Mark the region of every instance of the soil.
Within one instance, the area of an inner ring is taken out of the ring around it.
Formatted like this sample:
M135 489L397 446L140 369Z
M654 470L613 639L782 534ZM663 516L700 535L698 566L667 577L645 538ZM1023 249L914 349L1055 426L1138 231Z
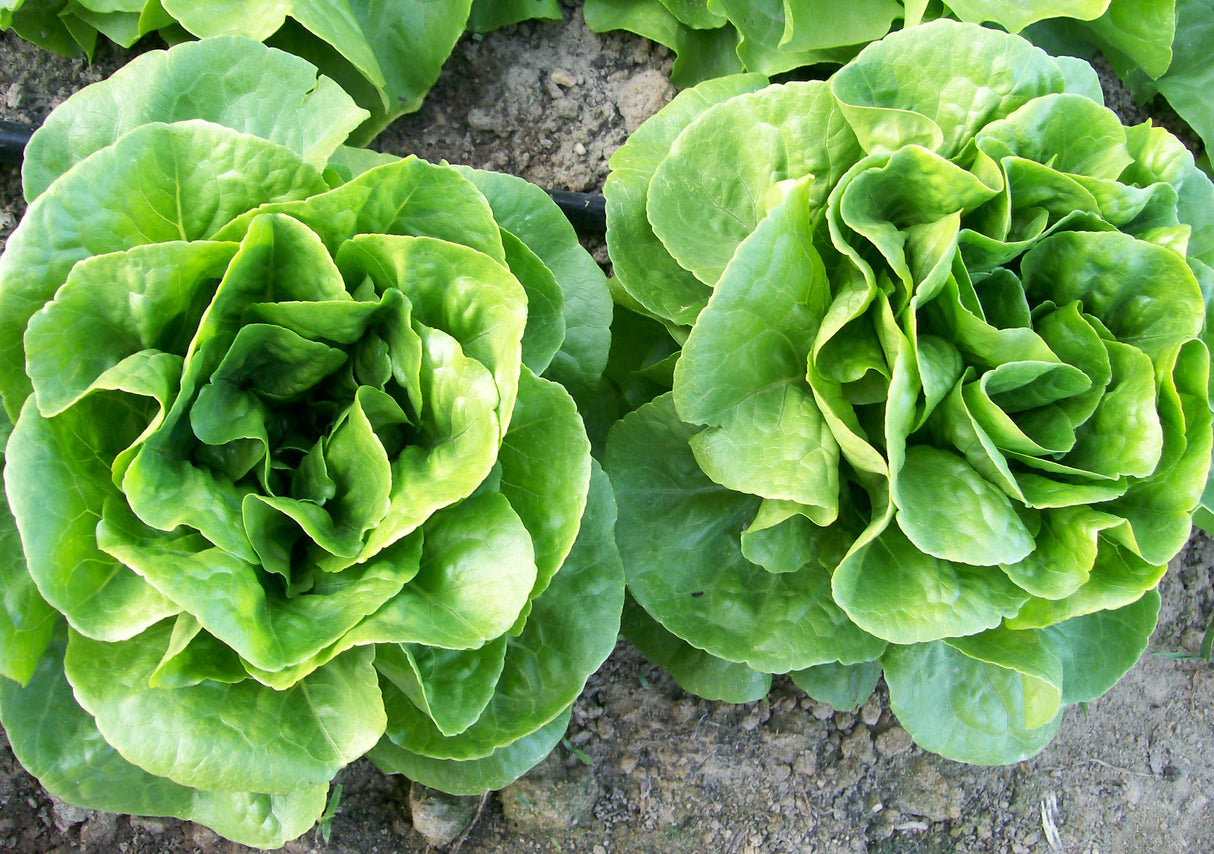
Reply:
M891 715L882 689L857 711L841 712L813 702L782 678L765 701L734 706L688 696L623 640L578 701L566 740L546 763L509 789L461 806L476 814L470 830L445 846L434 846L417 829L434 833L444 800L358 761L339 775L344 794L325 835L319 828L286 846L285 852L330 854L458 850L465 852L577 852L587 854L714 851L722 854L971 852L1104 854L1207 851L1214 824L1214 666L1195 657L1214 611L1214 541L1196 533L1162 581L1163 611L1149 653L1101 700L1070 711L1053 746L1031 760L1007 767L981 768L954 763L918 750ZM577 3L567 2L565 22L531 22L461 41L421 111L397 122L376 142L376 148L519 174L547 188L599 192L607 172L607 160L630 131L672 97L669 52L631 34L596 35L585 29ZM99 814L55 802L16 763L0 733L0 850L28 854L76 851L175 854L228 854L245 850L190 822ZM41 52L10 34L0 35L0 118L35 124L70 93L105 76L133 54L104 48L90 65ZM23 213L18 171L0 164L0 238L6 237ZM606 264L601 237L586 235L587 246Z

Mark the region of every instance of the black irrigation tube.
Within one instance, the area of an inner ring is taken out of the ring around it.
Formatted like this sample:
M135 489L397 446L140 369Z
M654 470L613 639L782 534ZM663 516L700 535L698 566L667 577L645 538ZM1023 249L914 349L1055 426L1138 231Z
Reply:
M0 163L18 164L22 161L24 149L34 128L5 120L0 120Z
M560 190L547 190L549 194L578 232L604 232L606 227L604 198L597 194ZM34 127L0 119L0 163L18 164L22 162L24 149L34 131Z

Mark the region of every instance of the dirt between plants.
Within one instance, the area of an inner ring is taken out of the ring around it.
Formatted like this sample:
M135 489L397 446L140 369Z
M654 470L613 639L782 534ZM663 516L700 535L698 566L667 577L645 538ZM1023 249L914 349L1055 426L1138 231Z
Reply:
M1214 541L1196 534L1160 585L1164 606L1150 652L1113 690L1084 709L1071 709L1053 746L1031 760L1010 767L982 768L952 763L917 749L892 716L881 690L859 710L843 713L813 702L782 678L765 701L733 706L689 696L623 641L579 699L565 742L549 760L514 786L463 808L477 813L470 831L445 848L471 854L510 852L784 854L908 854L912 852L1124 854L1206 852L1214 834L1214 666L1172 655L1196 653L1214 610ZM669 53L629 34L596 35L585 29L577 3L567 3L565 22L528 23L461 41L421 112L397 122L375 145L387 151L511 172L549 188L598 192L607 173L607 160L631 130L671 98ZM0 735L0 851L43 854L75 851L174 854L246 852L201 826L170 819L115 816L56 803L18 766ZM326 840L318 828L283 849L294 854L387 854L438 850L416 828L439 832L446 804L361 760L338 775L344 791ZM0 118L36 124L68 94L107 75L132 53L103 48L93 65L54 57L7 34L0 36ZM6 237L24 212L17 169L0 165L0 238ZM586 242L605 265L602 240L589 235Z

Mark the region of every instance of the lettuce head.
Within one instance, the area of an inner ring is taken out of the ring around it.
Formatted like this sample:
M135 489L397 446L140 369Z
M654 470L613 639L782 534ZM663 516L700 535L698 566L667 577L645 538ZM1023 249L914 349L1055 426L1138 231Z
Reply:
M633 603L626 613L632 637L693 691L734 700L762 696L773 674L787 673L813 695L845 706L861 702L883 672L895 713L920 746L977 764L1016 762L1048 744L1067 706L1095 699L1113 685L1144 651L1160 605L1156 585L1203 510L1211 448L1208 300L1214 292L1214 188L1179 141L1149 123L1127 128L1103 105L1095 73L1082 61L1054 59L1020 37L944 19L889 35L825 80L771 85L757 75L725 77L688 89L642 127L614 156L606 190L609 242L620 303L662 325L679 344L670 390L634 410L612 429L605 460L621 506L617 533Z
M518 179L338 147L367 114L308 63L248 39L217 37L143 55L119 74L65 101L30 143L24 176L29 208L0 255L0 393L11 431L4 449L4 485L10 511L0 521L0 716L16 756L55 796L89 808L192 819L246 844L275 847L307 830L322 814L332 776L365 753L383 768L452 793L498 789L540 761L563 736L574 698L615 645L624 581L612 537L615 507L572 397L561 382L590 384L604 364L611 307L604 276L546 193Z

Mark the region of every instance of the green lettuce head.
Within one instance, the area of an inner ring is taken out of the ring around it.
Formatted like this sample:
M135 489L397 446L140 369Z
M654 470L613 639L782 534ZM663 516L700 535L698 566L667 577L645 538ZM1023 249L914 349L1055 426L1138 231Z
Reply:
M25 175L29 208L0 257L0 392L12 426L4 456L7 503L0 568L0 716L17 757L56 796L93 809L192 818L244 843L274 848L308 829L323 813L330 779L367 752L383 768L456 794L498 789L541 760L564 734L573 700L616 642L624 581L612 538L614 503L571 395L550 377L588 384L602 368L611 306L603 275L546 193L520 179L337 148L366 114L306 63L249 40L217 38L142 56L120 74L67 100L30 144Z
M734 700L762 696L773 673L788 673L813 696L846 706L861 702L883 671L893 709L918 744L942 755L978 763L1016 762L1048 744L1067 706L1103 695L1144 651L1160 605L1155 586L1189 534L1206 486L1211 450L1207 301L1214 290L1214 188L1176 138L1148 124L1127 128L1102 104L1095 74L1083 62L1055 60L1017 36L940 20L888 36L826 81L767 86L755 75L714 80L681 94L615 154L607 187L608 237L621 303L663 324L681 342L671 390L629 414L612 430L605 459L621 506L617 535L634 603L626 613L632 637L693 691Z

